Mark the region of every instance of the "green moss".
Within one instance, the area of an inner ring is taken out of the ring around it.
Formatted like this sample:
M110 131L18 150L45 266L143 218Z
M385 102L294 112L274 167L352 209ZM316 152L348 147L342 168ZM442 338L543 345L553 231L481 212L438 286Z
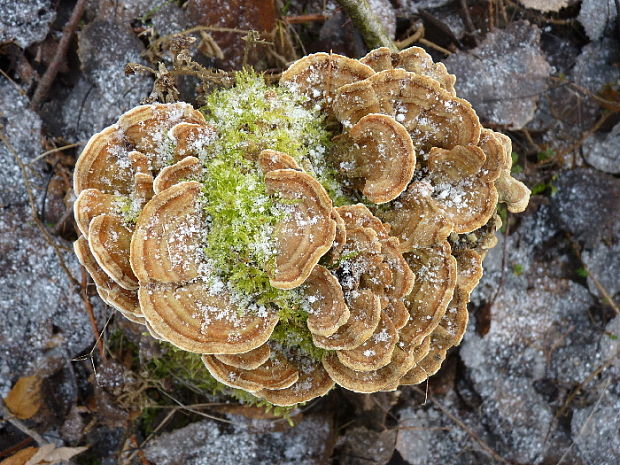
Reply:
M522 166L518 164L519 160L519 154L516 152L512 152L511 155L512 161L511 174L519 174L523 172L523 168Z
M508 212L507 208L505 204L498 204L497 209L497 213L499 216L501 220L502 226L501 224L500 233L505 234L508 222Z
M516 276L520 276L523 272L524 271L524 267L520 264L514 264L513 267L513 272Z
M202 109L208 122L216 128L218 137L201 156L205 174L203 181L202 202L207 221L204 251L207 265L215 283L225 283L245 308L275 307L279 313L280 323L272 338L284 344L296 345L313 358L319 359L321 354L313 345L310 334L306 327L306 313L302 307L302 294L298 291L286 291L270 286L269 277L275 262L275 237L277 225L286 213L282 207L290 202L268 194L263 175L255 161L261 150L270 149L287 153L301 166L319 180L333 199L338 198L339 186L333 171L325 164L324 155L330 144L331 135L324 127L324 121L318 112L302 107L304 97L293 95L288 89L268 86L261 77L250 71L242 71L236 75L236 84L233 88L214 91Z
M117 210L119 214L123 219L124 222L129 225L134 225L136 222L140 213L140 209L136 203L132 201L131 197L125 196L117 196Z
M556 152L552 149L546 149L542 151L537 153L537 161L540 162L554 158L556 156Z
M160 342L164 353L161 357L151 359L144 367L149 377L160 380L167 379L172 380L178 386L187 388L194 392L216 395L220 394L234 399L238 402L245 405L264 408L268 412L280 417L290 419L290 412L296 407L284 407L276 406L243 390L232 388L221 383L211 376L201 360L201 355L184 351L164 342Z
M589 274L587 270L583 267L579 267L581 268L577 268L576 271L577 276L581 277L582 278L587 278Z

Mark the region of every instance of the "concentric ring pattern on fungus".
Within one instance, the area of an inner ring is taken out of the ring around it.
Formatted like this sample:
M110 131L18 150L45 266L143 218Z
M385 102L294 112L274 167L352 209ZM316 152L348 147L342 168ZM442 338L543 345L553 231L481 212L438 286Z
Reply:
M498 202L504 202L512 213L525 209L530 191L511 176L511 144L506 136L482 127L471 104L455 95L453 75L416 47L395 54L381 48L358 60L324 52L308 56L292 64L275 87L249 72L238 73L234 88L215 90L201 113L185 103L143 105L123 114L116 123L91 138L75 166L75 216L81 235L74 245L77 255L94 280L101 298L134 322L140 323L156 338L201 356L206 370L220 383L244 390L275 405L288 406L322 396L336 384L353 391L368 393L395 389L400 385L420 383L438 371L449 349L459 343L467 326L469 296L482 274L482 258L495 241Z

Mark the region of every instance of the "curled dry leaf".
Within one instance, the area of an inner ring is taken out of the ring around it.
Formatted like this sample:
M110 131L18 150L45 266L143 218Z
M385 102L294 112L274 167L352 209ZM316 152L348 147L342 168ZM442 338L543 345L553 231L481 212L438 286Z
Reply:
M23 420L31 418L38 412L42 405L41 390L41 378L36 375L24 377L19 378L4 400L6 406L15 417Z

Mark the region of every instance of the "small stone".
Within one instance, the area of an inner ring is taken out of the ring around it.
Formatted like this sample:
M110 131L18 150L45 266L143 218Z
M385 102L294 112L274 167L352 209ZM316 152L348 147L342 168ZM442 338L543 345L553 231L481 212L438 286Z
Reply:
M539 98L548 88L546 80L551 72L551 68L540 49L540 28L523 21L510 24L506 29L489 33L486 38L476 49L466 52L457 52L444 61L448 71L457 75L456 88L457 94L470 102L482 120L500 125L505 125L515 129L521 129L533 118Z
M620 354L620 316L608 322L605 333L601 338L600 345L601 364L611 361L616 362L607 369L603 371L600 377L595 378L595 385L589 389L599 391L592 404L582 408L576 408L573 413L571 424L571 429L576 451L584 463L594 463L602 465L614 465L620 462L620 415L620 364L618 355Z
M11 207L4 211L0 221L0 268L3 272L0 276L0 314L4 316L0 321L0 397L5 396L16 377L34 367L41 366L52 349L68 360L94 345L94 336L80 296L60 266L54 248L48 244L37 227L29 219L29 207ZM74 277L80 277L79 263L72 252L61 250L62 255ZM96 317L99 322L105 321L100 307L96 307ZM61 246L70 250L70 244L62 242Z
M604 134L594 134L583 142L583 151L584 157L589 164L602 171L613 174L620 174L620 123L615 125L611 132Z
M162 435L152 441L144 451L148 460L159 465L171 465L181 463L188 465L252 465L258 463L277 463L281 465L318 465L325 462L330 452L328 448L329 438L332 433L331 424L325 417L318 415L310 415L293 428L284 432L271 432L259 433L238 422L228 425L209 420L191 424L183 428Z
M491 310L492 320L489 332L483 338L476 334L472 324L461 347L461 355L473 381L475 389L482 398L481 415L490 430L497 436L496 451L510 461L521 463L538 463L546 452L546 436L553 424L554 414L544 395L536 389L536 381L552 376L561 385L580 382L595 368L597 331L587 318L587 309L593 302L586 289L571 281L538 276L529 290L506 283Z
M600 298L604 298L594 281L594 277L611 297L613 297L620 292L620 281L617 276L620 276L620 235L609 245L603 242L599 243L590 250L584 250L582 253L582 259L590 272L587 279L589 288L592 293Z
M583 0L579 14L577 18L584 28L588 37L593 41L599 40L604 34L608 30L615 28L615 24L617 13L614 0Z
M24 0L20 1L10 0L0 0L0 40L0 44L10 42L14 42L23 49L34 43L42 41L47 35L50 25L54 20L56 16L51 0Z
M578 56L572 73L574 82L580 86L584 87L595 94L601 91L605 85L614 84L620 77L620 71L618 64L620 61L620 45L617 40L605 38L599 41L590 43L583 47L580 55Z
M564 230L570 232L576 239L585 241L587 247L605 237L610 237L612 233L620 224L620 211L618 207L618 200L620 196L620 180L592 169L581 168L569 171L562 172L554 183L557 189L556 193L552 198L553 213Z

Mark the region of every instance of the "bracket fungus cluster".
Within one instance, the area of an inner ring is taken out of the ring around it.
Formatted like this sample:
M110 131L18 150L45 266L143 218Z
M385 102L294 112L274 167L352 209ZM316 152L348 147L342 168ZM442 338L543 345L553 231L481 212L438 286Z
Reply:
M235 88L215 91L203 113L184 103L143 105L123 114L117 123L90 138L75 167L75 217L81 233L74 250L94 280L101 298L159 339L202 357L206 370L220 383L244 390L275 405L290 406L325 394L336 384L354 391L371 393L419 383L438 371L449 348L459 344L467 325L469 296L482 274L482 257L493 244L498 201L514 213L525 209L530 191L510 176L511 148L508 137L481 126L471 104L455 96L454 76L416 47L395 54L386 49L375 50L360 60L322 52L302 58L283 73L279 86L269 87L257 76L242 75Z

